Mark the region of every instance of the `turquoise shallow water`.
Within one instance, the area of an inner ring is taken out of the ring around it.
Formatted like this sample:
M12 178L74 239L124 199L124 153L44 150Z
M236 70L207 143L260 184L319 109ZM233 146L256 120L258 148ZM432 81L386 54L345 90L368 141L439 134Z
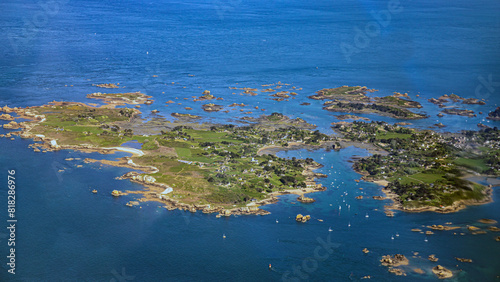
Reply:
M181 99L199 95L207 88L226 105L236 102L304 118L326 133L335 114L321 111L321 103L306 98L318 89L346 85L365 85L379 90L376 95L407 92L424 105L424 111L433 118L413 122L414 127L427 128L437 122L437 107L427 102L427 98L453 93L463 96L489 99L487 105L469 107L484 113L475 118L447 116L438 120L448 126L441 131L473 130L500 101L496 92L481 88L478 96L475 91L490 74L494 82L499 81L499 5L494 1L467 2L401 1L402 11L392 15L390 23L349 61L340 48L341 43L355 45L356 27L362 29L374 20L370 12L380 13L387 9L388 2L350 1L268 1L195 1L173 2L58 1L58 9L45 10L38 4L4 0L0 5L0 35L5 38L0 55L0 105L21 106L39 105L54 100L86 101L85 95L97 91L141 91L154 97L155 104L142 107L145 118L151 118L148 111L157 109L168 118L171 112L187 112L184 107L193 107L190 113L206 115L211 122L235 122L242 114L236 110L227 114L202 112L199 103ZM137 184L114 179L125 173L125 169L86 164L79 160L68 162L66 158L84 158L90 155L66 151L45 154L31 152L29 141L0 139L0 167L5 174L8 169L16 169L18 178L17 274L13 277L6 272L6 231L0 232L0 281L72 280L107 281L134 277L135 281L233 281L280 280L285 277L314 281L356 281L369 274L377 281L437 280L428 270L433 266L425 257L435 253L440 263L456 272L455 281L494 281L500 273L499 246L491 232L484 235L454 235L451 230L426 237L409 229L450 221L463 227L481 218L499 219L499 190L494 188L493 203L446 215L397 213L392 219L382 213L385 202L353 199L358 195L369 197L381 194L378 185L353 181L361 176L353 172L348 161L354 155L368 155L364 150L349 148L339 152L303 151L280 153L283 157L311 157L325 165L319 171L329 176L318 181L328 187L327 191L310 195L318 201L311 205L298 204L293 196L282 196L279 203L265 207L272 215L216 219L214 215L168 211L153 204L142 204L142 209L125 207L130 197L114 198L109 193L114 189L142 189ZM254 97L235 95L229 87L254 87L279 81L303 88L294 100L276 103L263 94ZM411 267L421 267L425 275L410 273L404 279L391 274L377 262L382 255L400 253L410 258ZM321 241L331 241L333 251L321 261L313 255ZM94 88L91 83L118 82L127 88L112 90ZM308 224L297 224L293 218L297 213L310 214L314 218ZM474 259L472 264L458 263L454 256ZM295 267L305 267L311 272L300 276ZM0 210L6 211L6 199L0 201ZM113 156L90 156L105 158L126 156L122 153ZM395 122L391 118L369 117L375 119ZM165 106L168 99L181 103ZM366 255L360 251L366 247L372 251ZM2 183L1 190L5 196L7 188ZM411 257L414 250L422 257ZM254 117L262 113L252 109ZM5 223L6 212L0 214ZM300 106L307 101L311 106Z

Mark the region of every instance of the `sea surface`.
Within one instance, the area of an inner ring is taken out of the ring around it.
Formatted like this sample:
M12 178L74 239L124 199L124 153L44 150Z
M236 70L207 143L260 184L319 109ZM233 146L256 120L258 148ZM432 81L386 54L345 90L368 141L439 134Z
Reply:
M4 0L0 5L0 105L24 107L44 104L54 100L89 102L85 95L95 92L140 91L154 97L155 104L140 107L145 119L153 118L149 111L156 109L168 120L172 112L199 114L207 117L204 121L238 124L241 117L281 112L293 118L300 117L316 125L322 132L331 133L330 125L338 114L321 110L322 102L308 99L316 90L347 85L360 85L379 90L372 95L389 95L395 92L407 93L425 107L418 111L428 114L430 119L412 121L412 127L454 132L466 129L476 130L479 122L494 127L500 123L486 120L486 114L500 105L500 4L495 0L466 1L396 1L297 1L228 0L200 1L97 1L63 0L22 1ZM477 220L481 218L500 220L500 190L493 188L493 203L470 207L454 214L398 213L392 218L386 217L382 208L390 202L371 200L372 195L381 195L380 187L372 183L354 182L361 177L351 169L352 156L368 156L368 151L352 147L335 152L301 150L278 153L283 157L311 157L325 166L317 171L329 176L317 181L327 187L327 191L308 195L317 201L313 204L300 204L293 195L282 196L279 203L263 207L272 215L217 218L213 215L166 210L155 203L144 203L132 209L124 205L135 196L115 198L110 195L111 190L140 190L140 185L117 179L129 169L82 163L85 157L113 159L129 154L102 155L67 151L36 153L29 148L30 140L1 138L0 143L0 196L0 281L289 281L358 281L369 274L374 281L399 281L438 280L429 270L437 264L427 260L428 255L435 254L440 264L454 271L453 281L498 281L500 273L500 244L493 239L498 233L472 235L465 229L427 235L409 230L432 224L474 225L485 229ZM7 169L16 171L16 275L8 274ZM486 99L487 104L466 106L477 113L477 117L435 116L441 110L426 99L452 93L468 98ZM299 94L289 101L275 102L265 93L250 97L228 87L249 87L262 89L262 85L280 82L288 84ZM210 90L214 96L225 98L218 104L245 103L251 115L235 110L228 113L204 113L199 102L193 102L191 96L200 96L203 90ZM406 278L395 276L379 263L381 255L400 253L411 259ZM294 216L299 213L311 215L312 220L305 224L295 223ZM98 83L120 83L120 89L105 89L91 86ZM399 120L364 114L370 119L394 122ZM455 257L472 258L472 264L457 262ZM440 130L431 126L439 121L447 126ZM421 268L425 274L414 273L412 268ZM360 251L365 247L371 251L367 255ZM177 103L165 104L170 99Z

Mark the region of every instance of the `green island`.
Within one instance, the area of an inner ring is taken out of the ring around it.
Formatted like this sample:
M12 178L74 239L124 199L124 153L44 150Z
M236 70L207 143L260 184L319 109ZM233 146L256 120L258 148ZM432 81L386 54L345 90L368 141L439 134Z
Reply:
M369 92L375 92L376 90L368 88L364 86L344 86L336 88L318 90L315 95L308 96L310 99L319 100L328 100L323 105L323 109L334 112L358 113L375 114L400 119L419 119L426 118L426 115L412 112L407 108L422 108L421 104L415 101L410 100L407 94L396 93L392 96L378 97L369 97L365 94Z
M122 177L142 184L148 188L143 191L114 191L112 195L142 194L140 201L161 201L169 209L201 210L206 213L217 212L221 215L242 214L267 214L258 206L277 201L276 195L293 193L299 195L298 200L310 201L303 194L326 189L314 182L314 178L324 176L312 171L322 166L310 159L280 158L265 152L274 148L321 147L335 139L319 132L310 130L313 126L299 118L291 119L279 113L264 115L242 126L191 123L186 121L170 122L157 118L154 122L157 128L160 123L163 129L156 135L144 134L143 121L138 118L139 109L109 107L127 100L131 103L145 102L149 97L140 93L134 93L135 97L119 94L94 95L88 98L100 98L108 104L98 107L73 102L53 102L48 105L13 110L20 117L32 120L18 123L11 121L5 128L22 128L17 133L23 138L33 138L37 143L30 145L38 152L68 149L106 153L118 150L134 153L133 157L126 157L115 161L86 159L87 164L96 162L135 169ZM141 150L119 146L130 141L142 142ZM142 131L134 132L140 127Z
M353 169L361 174L363 180L375 182L385 186L383 190L394 203L390 208L407 211L453 212L471 204L479 204L491 201L491 188L471 182L466 178L472 174L496 176L500 174L500 134L497 128L486 128L479 131L469 131L458 133L440 133L403 127L401 122L393 125L383 122L336 122L332 127L337 135L325 135L301 118L292 119L280 113L241 118L241 125L193 122L201 117L187 114L171 113L177 119L172 122L157 116L146 121L142 119L138 104L151 104L150 96L138 92L109 94L93 93L86 98L104 101L103 106L74 102L52 102L47 105L22 108L3 107L0 119L11 121L2 127L9 129L22 129L1 136L8 137L15 135L35 140L30 146L38 153L66 149L107 154L117 151L129 152L133 156L110 160L85 159L85 162L124 167L133 169L121 178L142 184L146 189L138 191L113 191L112 196L135 194L141 197L138 201L154 201L162 203L167 209L180 209L228 216L236 214L268 214L260 206L276 202L279 195L296 193L298 201L309 203L315 201L304 194L326 190L314 180L325 175L313 171L322 166L311 159L288 159L277 157L276 152L303 148L314 149L322 148L338 150L352 145L370 150L371 156L354 160ZM348 113L369 110L374 113L409 119L418 116L406 108L421 108L420 103L409 100L407 94L396 93L392 96L368 98L365 93L375 91L362 87L343 87L319 90L313 99L340 101ZM142 143L141 150L120 146L128 142ZM205 91L201 100L208 100L209 91ZM351 110L359 104L363 105L360 110ZM137 201L129 201L128 206L137 205ZM17 124L17 117L27 120ZM385 210L389 216L393 214L390 210ZM132 109L125 105L136 105ZM220 105L206 104L212 107Z
M353 168L362 175L365 180L377 182L385 186L384 192L395 202L391 208L409 211L423 211L452 212L463 208L469 204L478 204L490 201L491 189L467 180L467 176L475 173L493 176L500 176L500 131L495 128L484 129L480 131L467 131L460 133L451 133L441 134L428 130L418 130L390 124L383 122L374 122L370 123L355 121L351 123L339 122L332 127L345 139L367 143L385 150L385 154L375 154L367 158L360 159L355 162Z

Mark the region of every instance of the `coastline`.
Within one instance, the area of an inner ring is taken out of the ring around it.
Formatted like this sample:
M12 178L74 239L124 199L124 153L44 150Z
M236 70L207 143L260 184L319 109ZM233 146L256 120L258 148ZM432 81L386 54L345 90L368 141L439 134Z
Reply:
M389 205L384 206L384 210L388 216L392 216L394 210L413 213L428 212L433 212L445 214L448 213L453 213L467 208L468 206L481 205L493 202L492 195L492 188L487 187L485 191L485 198L482 200L460 200L455 202L449 206L438 207L432 206L426 206L411 208L404 207L398 200L400 196L386 188L386 186L389 182L385 180L364 180L375 183L383 187L381 189L385 196L385 199L389 199L393 202Z

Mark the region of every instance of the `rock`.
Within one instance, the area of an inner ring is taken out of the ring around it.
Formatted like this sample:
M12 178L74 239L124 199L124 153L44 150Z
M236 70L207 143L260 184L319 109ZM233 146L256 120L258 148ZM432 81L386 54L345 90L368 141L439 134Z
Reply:
M491 128L491 127L481 123L479 123L478 122L477 127L484 129L486 129ZM481 115L481 112L480 113Z
M151 113L155 114L160 112L161 111L154 109L156 110L152 110Z
M495 232L500 232L500 228L499 228L495 226L490 226L489 225L488 230Z
M225 209L221 211L220 214L222 216L224 216L229 217L231 214L232 213L231 210L227 210Z
M93 192L92 193L96 194L97 192L97 190L95 189L91 191Z
M170 104L175 103L174 101L170 100L166 102L166 104Z
M437 267L432 268L432 272L440 279L451 278L453 275L453 273L449 270L440 265L435 266Z
M220 105L218 105L211 103L207 104L202 105L202 109L207 112L216 112L221 110L224 108Z
M496 241L500 241L500 236L498 236L496 237L495 238Z
M367 253L369 253L369 250L366 248L365 248L361 251L366 254Z
M357 199L363 199L363 196L361 195L359 196L354 197Z
M117 197L123 195L123 194L122 192L117 190L113 190L111 194L112 196Z
M210 91L208 90L204 90L202 94L205 95L210 95Z
M153 176L141 174L139 175L135 175L130 178L132 179L140 182L144 182L148 184L155 183L156 181L156 180Z
M310 215L303 216L302 214L298 214L296 217L296 221L298 222L302 222L302 223L306 222L311 219Z
M145 103L146 105L150 105L153 104L154 101L152 100L146 100Z
M10 121L14 120L14 117L10 116L12 115L7 114L4 114L0 115L0 120L6 120Z
M393 256L388 255L381 257L383 258L379 261L385 266L393 266L408 265L409 263L408 259L403 255L401 254L396 254Z
M8 123L3 125L3 128L8 129L18 129L20 128L20 124L14 121L12 121Z
M442 117L445 116L441 113L438 113L437 115L438 117Z
M384 213L385 213L387 217L394 217L395 213L393 211L389 210L385 210Z
M458 229L461 227L455 226L451 226L435 225L430 225L432 226L428 226L426 227L434 230L451 230Z
M390 268L387 270L391 273L393 273L398 276L406 276L406 274L402 269L396 268Z
M412 229L411 230L411 231L416 232L420 232L423 230L416 228Z
M475 231L480 230L480 228L473 226L467 226L467 229L470 231Z
M478 222L486 224L494 224L499 223L495 220L491 219L487 219L483 218L483 219L478 220Z
M384 200L387 198L380 196L373 196L372 198L376 200Z
M455 259L461 262L472 263L472 259L462 258L455 257Z
M296 199L300 202L305 203L312 203L316 201L313 198L309 198L302 195L303 196L300 196Z
M433 262L437 262L439 259L434 256L436 255L432 254L428 256L428 260L432 261Z
M435 234L431 231L426 231L425 233L426 235L430 235Z
M447 127L445 125L441 123L438 123L433 125L437 126L435 127L442 128Z

